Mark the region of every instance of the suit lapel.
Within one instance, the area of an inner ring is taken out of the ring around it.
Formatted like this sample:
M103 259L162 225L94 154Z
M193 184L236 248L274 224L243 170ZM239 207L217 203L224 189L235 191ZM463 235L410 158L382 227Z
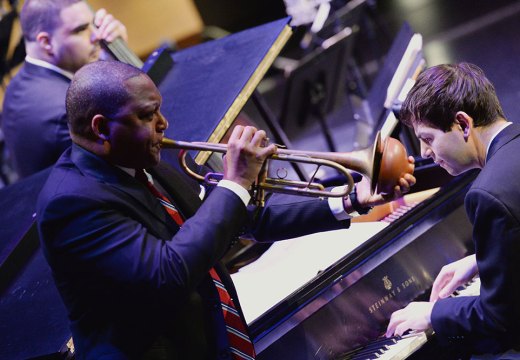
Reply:
M154 178L172 198L177 207L186 220L195 214L201 204L201 200L198 195L200 192L200 187L198 183L167 164L161 163L157 166L148 170Z
M109 185L117 191L123 193L134 201L141 203L146 210L155 218L168 226L178 228L178 226L173 222L160 204L151 192L145 190L144 185L123 171L77 145L72 144L71 159L82 173L90 177L97 179L98 181Z

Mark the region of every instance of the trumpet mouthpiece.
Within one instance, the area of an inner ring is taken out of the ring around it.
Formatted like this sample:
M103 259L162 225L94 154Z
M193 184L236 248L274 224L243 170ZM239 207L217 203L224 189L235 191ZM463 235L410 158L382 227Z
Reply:
M163 138L161 141L161 143L162 147L167 148L177 148L178 146L177 142L174 140L167 138Z

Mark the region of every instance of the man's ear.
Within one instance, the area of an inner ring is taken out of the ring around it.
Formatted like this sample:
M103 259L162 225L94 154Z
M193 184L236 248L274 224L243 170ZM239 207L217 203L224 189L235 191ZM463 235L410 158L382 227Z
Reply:
M36 37L36 41L41 49L48 54L52 54L52 52L51 35L49 33L45 32L39 32Z
M108 141L110 137L110 130L108 124L109 119L102 115L98 114L92 118L91 123L91 127L93 132L97 138L103 141Z
M471 116L470 116L466 113L462 111L458 111L455 116L455 124L458 125L463 132L463 136L465 141L467 141L469 137L471 130L473 126L473 120Z

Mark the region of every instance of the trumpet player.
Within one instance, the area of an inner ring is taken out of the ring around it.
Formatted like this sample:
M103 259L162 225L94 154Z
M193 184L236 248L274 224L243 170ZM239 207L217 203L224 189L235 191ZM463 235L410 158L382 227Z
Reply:
M151 79L138 69L120 62L94 62L77 71L67 92L66 105L72 144L55 165L38 199L38 227L46 257L53 271L54 278L67 309L78 359L116 358L121 359L253 359L255 354L232 282L219 260L241 232L251 228L261 240L276 240L318 231L348 227L350 222L348 212L364 209L405 193L416 180L411 174L404 175L396 186L394 194L370 195L369 185L359 187L355 205L348 199L340 199L340 211L332 210L328 200L275 194L253 218L247 207L250 196L247 190L256 178L264 161L276 151L276 146L262 147L266 132L254 128L237 126L229 139L223 180L201 201L195 187L181 174L160 164L161 144L168 122L160 113L161 96ZM157 181L167 173L170 184Z

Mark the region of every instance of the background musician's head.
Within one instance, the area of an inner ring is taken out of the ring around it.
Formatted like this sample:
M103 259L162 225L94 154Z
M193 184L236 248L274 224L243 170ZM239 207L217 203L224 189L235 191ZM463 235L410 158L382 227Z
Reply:
M67 92L66 106L70 132L73 141L83 147L115 165L134 168L147 168L158 164L160 157L161 142L164 130L169 126L160 111L162 98L154 83L144 72L132 66L117 61L99 61L85 66L76 73Z
M481 168L485 160L486 148L481 146L487 142L486 136L497 123L505 121L505 117L494 88L481 69L475 65L466 63L433 66L421 73L403 104L400 115L401 121L414 129L416 136L420 139L422 156L431 158L451 174L456 175L474 168Z
M20 19L27 53L30 57L48 62L62 69L73 73L86 64L98 60L100 56L100 39L111 41L118 36L126 37L126 28L103 9L94 14L90 8L84 1L78 0L26 0L20 14Z

